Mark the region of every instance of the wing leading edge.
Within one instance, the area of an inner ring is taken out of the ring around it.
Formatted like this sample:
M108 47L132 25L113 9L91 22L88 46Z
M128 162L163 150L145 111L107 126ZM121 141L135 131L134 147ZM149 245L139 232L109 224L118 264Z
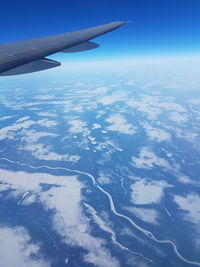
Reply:
M25 41L15 42L0 45L0 76L13 75L28 73L48 69L62 65L59 62L44 58L45 57L58 52L62 52L67 53L84 51L93 49L98 47L99 45L89 41L92 39L101 35L105 34L118 28L127 23L128 22L114 22L102 25L69 33L62 34L40 38Z

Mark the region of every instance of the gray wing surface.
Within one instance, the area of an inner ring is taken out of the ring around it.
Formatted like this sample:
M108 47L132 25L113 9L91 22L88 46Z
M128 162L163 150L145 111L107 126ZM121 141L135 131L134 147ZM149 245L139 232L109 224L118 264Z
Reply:
M22 74L27 73L38 71L55 67L62 65L59 62L45 58L50 55L58 52L62 52L67 53L84 51L93 49L98 47L99 45L95 43L88 41L94 38L107 33L120 27L127 22L113 22L111 23L102 25L69 33L62 34L51 36L34 39L25 41L13 42L5 44L0 44L0 74L1 76Z

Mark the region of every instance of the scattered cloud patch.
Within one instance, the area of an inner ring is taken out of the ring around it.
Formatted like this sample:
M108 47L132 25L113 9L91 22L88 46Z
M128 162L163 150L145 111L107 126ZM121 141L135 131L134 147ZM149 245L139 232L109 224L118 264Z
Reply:
M49 128L49 127L53 127L57 125L57 122L53 120L45 119L40 119L42 120L38 120L37 123L38 124L41 126Z
M39 100L44 100L55 99L55 96L51 95L38 95L34 97L34 99Z
M41 132L34 130L24 130L23 133L22 141L24 141L28 143L38 142L37 141L41 138L46 137L57 137L58 135L53 133L45 132Z
M144 99L142 99L138 101L133 99L130 99L125 103L129 106L138 110L143 113L146 113L148 118L151 120L155 120L158 116L159 115L162 113L161 109L156 107L156 106L152 104L146 103Z
M196 99L191 99L190 98L189 103L195 105L199 105L200 103L200 98L194 98Z
M142 220L148 223L154 224L156 225L158 224L157 220L158 216L158 212L154 209L141 208L131 207L125 207L125 209L132 213L137 217Z
M25 116L21 118L16 121L16 123L23 122L31 118L29 117L31 116Z
M0 118L0 122L1 121L13 118L15 116L4 116Z
M101 171L99 174L98 181L101 185L106 184L111 184L112 182L111 178L103 172Z
M144 204L159 203L164 193L164 189L167 188L171 187L173 186L167 183L167 182L163 180L157 181L152 181L148 179L143 179L141 178L133 184L131 186L131 200L133 204Z
M130 80L124 83L127 85L132 86L137 84L138 83L134 80Z
M4 127L0 129L0 140L8 138L9 139L14 139L17 132L24 129L28 129L31 126L35 124L36 123L32 120L28 120L20 121L18 119L18 122L16 122L9 126Z
M174 196L174 200L178 205L180 208L181 209L187 212L188 213L184 216L186 220L188 220L195 224L200 225L200 197L199 195L194 193L194 194L191 193L186 196L187 197L176 195Z
M150 140L153 140L157 142L169 141L171 139L171 135L167 132L165 130L159 129L155 127L153 127L149 124L144 122L143 127L146 131L146 133Z
M141 112L146 113L148 118L151 120L153 120L157 119L158 116L164 112L170 112L168 111L179 112L186 112L186 109L182 106L179 104L172 102L167 102L162 100L164 99L157 96L142 95L139 100L133 99L129 99L126 103L128 106L133 107L140 111Z
M180 183L187 184L191 184L196 185L196 182L191 179L191 178L186 175L180 173L180 175L178 172L177 179Z
M187 112L187 111L182 105L172 102L161 102L157 105L162 108L163 108L167 111L171 111L179 113L177 112Z
M41 143L31 143L19 148L22 150L22 149L24 150L31 151L33 156L38 159L40 160L51 161L65 161L75 163L79 161L80 160L80 156L79 155L59 154L55 152L51 151L51 147L49 146L47 146Z
M104 97L99 98L98 102L105 106L108 105L114 104L116 102L121 101L125 101L126 97L127 94L123 92L118 92L120 93L116 93L112 95L102 96Z
M102 117L105 113L105 111L103 110L97 110L96 115L97 113L96 118L98 119Z
M170 120L171 120L178 123L182 123L187 121L188 120L188 116L186 114L182 114L178 112L170 112L168 116Z
M158 167L157 166L166 168L167 169L171 169L171 168L167 160L164 159L159 157L152 151L147 147L142 147L139 152L139 156L137 157L134 156L131 158L132 162L131 163L134 168L151 169L154 167Z
M74 119L68 122L71 126L68 131L72 133L84 133L82 134L86 135L90 134L90 132L88 128L87 127L87 123L78 119Z
M120 148L115 142L110 139L106 137L104 139L104 142L98 142L97 146L95 146L95 149L99 151L103 151L107 153L108 154L112 154L117 151L120 152L124 150Z
M185 130L177 128L176 127L175 132L176 136L179 138L185 139L185 140L194 144L198 144L199 143L198 140L200 136L199 133L195 132L191 129L192 130Z
M35 113L39 116L44 117L57 117L57 115L49 112L44 112L43 111Z
M94 123L92 127L92 130L97 129L98 129L102 128L100 124Z
M88 90L87 93L89 93L93 95L94 94L99 94L97 95L102 94L108 93L106 92L111 88L107 87L104 86L105 87L101 86L103 87L99 87L93 90Z
M127 121L122 115L118 114L112 114L114 115L110 115L105 121L109 123L111 125L105 128L110 131L115 131L120 133L125 134L131 135L136 133L136 127L129 123Z
M90 226L90 219L85 214L83 208L85 207L82 205L83 197L81 192L85 185L78 180L76 176L55 176L45 173L36 173L14 172L4 170L0 170L1 181L9 186L9 188L15 190L15 194L11 193L11 197L21 198L28 191L30 192L21 203L22 206L28 198L33 194L37 196L37 200L42 204L45 210L54 210L52 224L54 229L61 237L63 242L69 245L81 247L86 251L82 259L87 263L93 264L97 266L112 266L114 267L119 266L119 262L111 254L109 250L106 246L106 241L102 238L98 238L92 235L92 230ZM48 190L43 191L42 184L45 184L51 185ZM30 203L26 201L26 205Z
M40 255L40 248L39 244L36 243L31 240L31 238L25 228L21 227L10 228L6 227L1 227L0 230L0 244L1 242L0 251L0 263L1 267L17 266L44 267L50 267L50 263L43 259L42 260L42 255Z

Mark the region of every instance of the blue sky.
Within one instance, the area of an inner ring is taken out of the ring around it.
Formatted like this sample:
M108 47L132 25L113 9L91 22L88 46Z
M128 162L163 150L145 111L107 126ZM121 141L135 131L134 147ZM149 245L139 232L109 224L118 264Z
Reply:
M27 39L66 32L119 20L131 20L133 22L114 32L94 40L102 46L97 50L79 54L67 55L70 60L81 58L89 60L89 59L125 57L134 57L150 55L165 55L200 54L200 0L28 0L9 0L5 1L1 1L0 15L1 27L1 33L0 42L6 42ZM61 57L66 57L63 53Z

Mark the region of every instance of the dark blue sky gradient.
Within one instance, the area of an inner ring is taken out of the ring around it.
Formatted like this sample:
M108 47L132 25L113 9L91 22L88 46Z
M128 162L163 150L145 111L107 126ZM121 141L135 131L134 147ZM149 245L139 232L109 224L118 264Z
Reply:
M77 55L67 55L70 59L81 57L88 59L101 57L122 57L154 55L176 54L200 54L200 0L16 0L2 0L0 3L0 11L1 31L0 42L6 42L33 38L47 35L51 35L76 30L83 28L120 20L132 20L132 23L127 25L121 29L95 40L102 45L99 49Z

